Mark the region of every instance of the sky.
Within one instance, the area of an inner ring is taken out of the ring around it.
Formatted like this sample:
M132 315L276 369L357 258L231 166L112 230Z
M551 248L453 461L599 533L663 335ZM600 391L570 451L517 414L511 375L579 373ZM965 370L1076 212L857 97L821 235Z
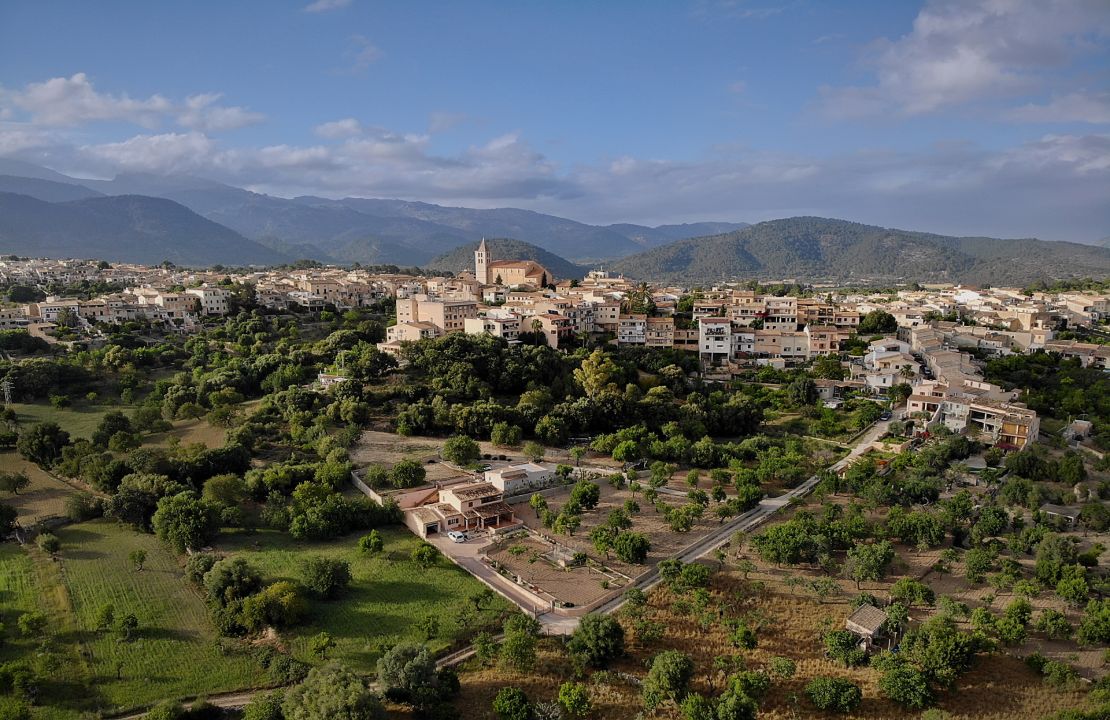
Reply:
M1110 0L930 0L926 2L826 0L564 0L544 2L333 0L202 2L5 0L0 5L0 156L30 161L76 177L110 178L119 173L189 174L279 196L392 197L471 207L523 207L593 223L631 222L651 224L717 220L753 222L796 215L818 215L931 232L1093 242L1110 235Z

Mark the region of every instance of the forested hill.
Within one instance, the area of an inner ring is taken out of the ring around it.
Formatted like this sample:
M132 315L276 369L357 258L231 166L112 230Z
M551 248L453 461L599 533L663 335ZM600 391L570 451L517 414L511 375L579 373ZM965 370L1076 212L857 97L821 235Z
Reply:
M181 205L166 199L140 196L93 197L69 202L46 202L27 195L0 192L0 251L40 257L75 257L155 264L168 260L182 265L243 264L271 264L288 262L290 258L252 241L225 227L204 218Z
M541 264L558 279L576 279L584 276L586 269L535 245L511 238L493 238L486 241L492 260L532 260ZM474 269L474 252L477 247L477 243L462 246L435 258L426 264L428 268L456 272Z
M927 280L1022 285L1035 280L1110 275L1110 250L1081 244L1024 239L1012 240L972 237L952 237L871 226L841 220L813 217L798 217L765 222L725 234L682 240L615 261L609 267L637 279L707 281L746 277L853 280Z

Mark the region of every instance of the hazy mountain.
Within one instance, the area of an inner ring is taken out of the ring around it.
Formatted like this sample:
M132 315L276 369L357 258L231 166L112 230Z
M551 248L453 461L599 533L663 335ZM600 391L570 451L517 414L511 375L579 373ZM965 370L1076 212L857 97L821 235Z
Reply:
M641 249L637 244L624 235L604 227L594 226L555 216L514 208L476 209L442 206L426 203L395 200L346 198L338 202L348 207L370 215L414 218L449 228L463 234L469 240L478 240L483 237L523 237L563 257L575 260L594 260L625 255Z
M167 260L184 265L207 265L272 264L287 262L290 258L250 240L227 228L204 218L178 203L166 199L140 196L97 197L68 202L50 203L25 195L0 192L0 251L35 256L97 258L105 260L154 264Z
M533 260L541 264L558 279L580 278L584 276L586 269L533 244L510 238L488 238L486 241L492 260ZM474 253L479 243L470 243L431 260L427 265L428 268L457 272L474 269Z
M725 233L747 227L748 223L714 222L701 222L673 225L663 225L652 227L628 223L611 224L605 228L623 235L644 248L657 247L681 239Z
M555 216L515 208L475 209L389 199L346 198L338 200L307 196L290 199L271 196L188 175L165 176L146 173L126 173L109 180L71 178L48 169L17 161L0 160L0 174L75 185L108 195L142 195L170 199L267 247L309 251L316 259L374 263L421 264L452 249L488 237L519 237L560 256L584 262L612 259L666 243L677 238L735 229L738 223L699 223L652 228L629 224L605 227L590 225ZM6 190L49 200L76 199L81 196L49 195L46 186L11 185Z
M1100 239L1094 243L1096 246L1110 248L1110 236Z
M0 192L27 195L46 202L62 202L102 196L102 194L85 186L42 179L7 175L0 175Z
M682 240L610 263L610 268L636 278L705 281L742 277L866 280L876 279L939 280L1001 284L1020 284L1037 279L1110 274L1110 250L1080 244L1023 239L959 238L877 227L839 220L811 217L801 217L765 222L726 234Z

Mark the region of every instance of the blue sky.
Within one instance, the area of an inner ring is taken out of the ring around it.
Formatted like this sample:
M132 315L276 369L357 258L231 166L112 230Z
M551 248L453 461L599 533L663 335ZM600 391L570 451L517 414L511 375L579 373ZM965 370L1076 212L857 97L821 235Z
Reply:
M754 221L797 214L817 214L936 232L1092 241L1110 234L1110 4L1104 0L970 0L936 2L779 0L668 2L387 2L367 0L233 3L63 2L9 0L0 6L0 156L17 157L81 177L110 177L119 172L188 173L279 195L401 197L456 205L526 207L591 222L677 222L707 219Z

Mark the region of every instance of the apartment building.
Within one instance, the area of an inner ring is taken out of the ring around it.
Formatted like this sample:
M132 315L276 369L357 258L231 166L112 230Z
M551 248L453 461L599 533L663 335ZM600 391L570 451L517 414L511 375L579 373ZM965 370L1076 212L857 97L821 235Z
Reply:
M621 314L618 319L618 324L617 341L619 345L645 345L646 341L647 316L643 314Z
M397 300L397 319L399 324L405 322L425 322L433 324L445 333L461 332L465 331L465 319L478 317L477 302L473 300L457 300L433 299L425 294L417 294L410 298Z
M226 315L229 311L229 303L230 293L225 289L217 287L186 288L185 294L195 296L199 300L201 313L205 315Z

